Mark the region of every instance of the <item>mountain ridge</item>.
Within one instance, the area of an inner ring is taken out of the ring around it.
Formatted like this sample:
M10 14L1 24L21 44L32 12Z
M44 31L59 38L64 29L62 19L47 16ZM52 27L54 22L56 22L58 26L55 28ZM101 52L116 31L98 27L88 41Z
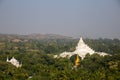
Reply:
M0 34L0 38L5 39L15 39L13 38L22 39L72 39L72 37L60 35L58 34L39 34L41 33L37 34L39 33L35 33L33 34L24 35L16 34Z

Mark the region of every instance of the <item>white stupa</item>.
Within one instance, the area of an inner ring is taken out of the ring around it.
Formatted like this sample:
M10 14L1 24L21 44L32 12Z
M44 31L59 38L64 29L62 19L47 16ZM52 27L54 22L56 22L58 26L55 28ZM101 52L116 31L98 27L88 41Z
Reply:
M95 53L95 51L89 47L89 46L84 43L82 37L81 37L79 41L75 51L73 52L76 53L83 59L85 56L85 55L89 53L90 55Z
M75 51L73 52L64 52L59 55L59 57L70 57L75 54L77 54L83 59L86 55L87 54L89 53L91 55L95 53L96 53L103 56L105 55L109 55L106 53L102 52L102 53L100 52L96 52L92 49L86 44L84 42L82 38L82 36L79 41Z
M8 59L8 57L6 61L11 63L12 64L17 67L17 68L22 66L22 64L19 64L19 63L13 56L11 60Z

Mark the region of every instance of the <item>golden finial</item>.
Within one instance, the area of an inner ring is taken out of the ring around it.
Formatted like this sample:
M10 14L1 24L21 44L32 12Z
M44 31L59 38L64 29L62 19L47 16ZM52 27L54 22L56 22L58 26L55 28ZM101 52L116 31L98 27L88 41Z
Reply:
M80 59L78 54L77 54L75 62L75 66L78 67L80 64Z

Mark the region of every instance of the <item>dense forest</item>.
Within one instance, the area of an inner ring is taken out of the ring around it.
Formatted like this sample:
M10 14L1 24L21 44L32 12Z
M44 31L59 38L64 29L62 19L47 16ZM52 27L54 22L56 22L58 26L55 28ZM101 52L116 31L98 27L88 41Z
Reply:
M12 38L5 37L7 38L1 38L0 41L0 80L120 80L120 40L118 39L101 39L103 38L95 39L84 39L85 43L87 44L93 49L98 52L105 52L110 54L112 56L100 56L97 54L89 55L88 53L86 56L83 60L80 61L80 64L78 68L76 69L72 66L74 66L75 56L77 55L72 56L70 59L66 58L54 58L53 55L58 54L65 51L74 51L76 46L79 39L71 39L73 38L67 39L62 38L60 39L53 39L55 38L49 39L32 39L20 38L16 37L11 39ZM13 56L20 62L22 62L22 67L18 68L15 67L15 66L10 63L6 62L7 57L10 58L14 57Z

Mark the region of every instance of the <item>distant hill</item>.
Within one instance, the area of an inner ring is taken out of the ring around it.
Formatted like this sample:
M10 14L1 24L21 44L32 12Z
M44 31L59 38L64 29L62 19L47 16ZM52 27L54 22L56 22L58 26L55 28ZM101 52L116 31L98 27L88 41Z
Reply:
M21 39L72 39L72 37L65 36L56 34L34 34L26 35L12 34L0 34L0 40L8 40Z
M65 36L56 34L32 34L28 35L28 38L33 39L71 39L72 37Z

